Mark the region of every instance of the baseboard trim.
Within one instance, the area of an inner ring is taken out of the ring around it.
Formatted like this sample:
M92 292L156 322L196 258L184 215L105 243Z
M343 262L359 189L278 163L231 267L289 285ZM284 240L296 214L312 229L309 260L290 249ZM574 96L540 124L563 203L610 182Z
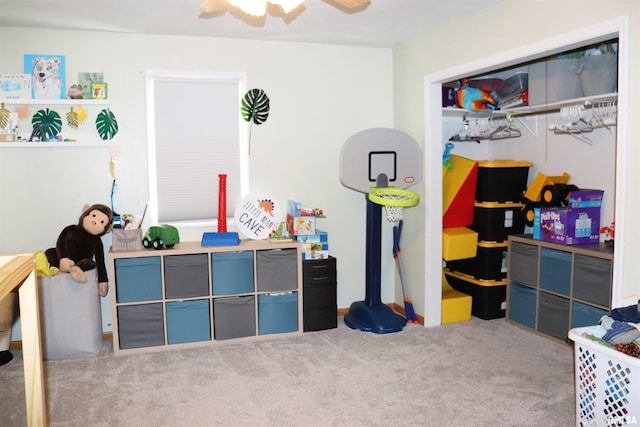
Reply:
M405 312L404 307L396 303L389 303L388 306L401 315L405 316ZM10 350L15 351L22 351L22 341L12 341L10 345ZM104 332L103 335L103 341L113 341L113 332ZM337 314L340 318L349 312L349 308L337 308ZM418 324L424 325L424 316L416 315L417 320Z

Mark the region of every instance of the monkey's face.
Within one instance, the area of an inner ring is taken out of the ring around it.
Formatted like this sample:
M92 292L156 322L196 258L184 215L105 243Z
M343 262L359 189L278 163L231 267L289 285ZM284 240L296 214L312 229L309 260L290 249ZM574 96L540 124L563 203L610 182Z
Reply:
M110 224L109 217L104 213L97 209L93 209L85 216L82 221L82 225L85 231L95 236L103 234Z

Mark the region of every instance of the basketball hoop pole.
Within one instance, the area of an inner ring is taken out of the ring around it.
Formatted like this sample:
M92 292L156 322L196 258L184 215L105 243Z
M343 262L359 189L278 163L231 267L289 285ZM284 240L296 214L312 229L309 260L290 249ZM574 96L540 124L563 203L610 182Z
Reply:
M382 206L369 200L368 195L365 195L367 205L366 220L366 287L365 300L352 303L348 312L344 318L345 324L351 328L374 333L389 333L401 331L406 324L406 318L396 313L381 301L381 246Z

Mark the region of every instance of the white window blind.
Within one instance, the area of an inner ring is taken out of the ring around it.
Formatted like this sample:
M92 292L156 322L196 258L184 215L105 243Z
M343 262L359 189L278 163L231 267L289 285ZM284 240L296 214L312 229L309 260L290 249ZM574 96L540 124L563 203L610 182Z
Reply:
M243 75L234 78L226 75L179 72L147 72L148 106L153 110L148 112L148 120L154 124L149 127L149 157L150 205L157 215L157 223L196 222L209 222L218 218L219 174L226 174L227 218L233 218L235 207L241 199L246 181L245 165L249 162L244 153L240 120L239 103L245 88Z

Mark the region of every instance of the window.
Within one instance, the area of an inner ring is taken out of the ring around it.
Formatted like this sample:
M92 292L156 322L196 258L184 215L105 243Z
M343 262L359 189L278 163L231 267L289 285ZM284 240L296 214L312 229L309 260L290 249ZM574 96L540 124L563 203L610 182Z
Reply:
M240 114L240 100L246 90L246 76L242 73L222 73L190 71L146 70L147 128L149 168L149 205L148 214L152 223L175 223L199 225L208 225L217 223L218 206L219 174L226 174L227 218L233 218L235 207L247 192L248 182L248 160L247 127Z

